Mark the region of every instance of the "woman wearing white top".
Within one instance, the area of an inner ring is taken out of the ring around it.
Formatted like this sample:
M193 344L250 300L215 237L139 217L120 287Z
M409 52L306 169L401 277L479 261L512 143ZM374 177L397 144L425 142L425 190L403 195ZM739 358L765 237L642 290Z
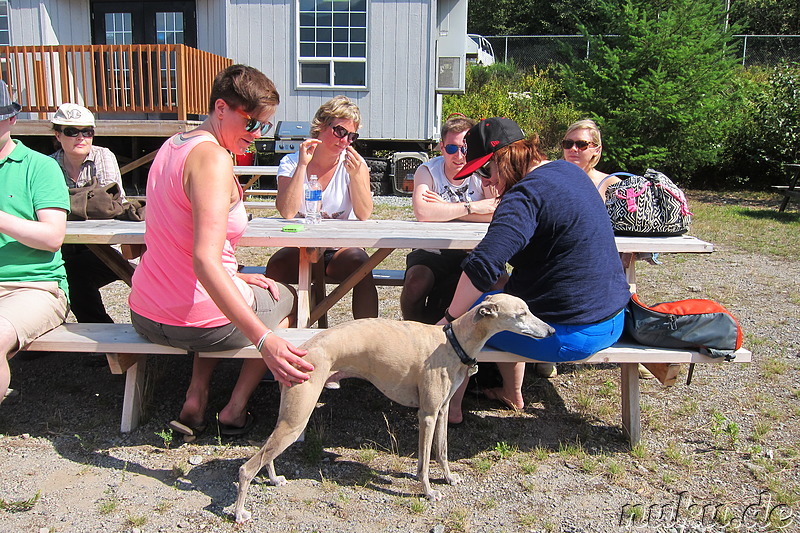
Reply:
M351 145L357 139L361 121L360 111L355 103L345 96L336 96L321 106L312 120L310 133L311 137L302 143L298 152L284 157L279 166L277 182L278 188L276 206L282 217L289 218L305 215L304 193L310 175L316 175L323 192L321 213L323 218L366 220L372 215L373 206L368 165ZM368 254L361 248L342 248L325 253L326 276L335 281L342 281L368 260ZM299 252L298 248L283 248L274 254L267 264L266 276L287 283L297 283ZM358 318L378 317L378 299L374 281L370 272L353 290L353 317Z

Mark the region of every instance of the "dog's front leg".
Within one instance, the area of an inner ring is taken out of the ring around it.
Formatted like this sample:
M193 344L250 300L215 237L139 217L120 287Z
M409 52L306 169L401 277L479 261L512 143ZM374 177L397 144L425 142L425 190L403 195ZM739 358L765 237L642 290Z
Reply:
M418 413L419 425L419 440L418 461L417 478L422 483L425 497L430 500L435 501L441 500L442 496L438 490L433 490L430 484L429 473L431 451L436 425L436 411L431 412L420 409Z
M448 428L447 424L449 411L449 399L440 409L437 419L434 440L436 451L437 461L443 471L445 479L449 485L454 485L459 483L463 480L460 475L450 471L448 457Z

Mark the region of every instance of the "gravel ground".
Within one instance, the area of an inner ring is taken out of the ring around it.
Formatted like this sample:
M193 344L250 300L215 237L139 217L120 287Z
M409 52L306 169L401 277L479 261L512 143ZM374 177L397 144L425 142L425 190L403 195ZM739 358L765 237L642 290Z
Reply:
M281 488L254 482L247 501L254 521L239 527L232 522L237 470L269 434L275 422L279 395L277 385L264 383L255 394L250 408L258 417L256 428L245 438L221 441L212 428L193 444L168 443L158 434L177 413L190 376L190 361L180 357L151 358L148 367L147 413L141 426L127 435L118 432L124 378L110 374L102 357L65 354L21 354L12 360L13 386L22 392L18 402L0 407L0 532L227 531L369 532L522 531L599 532L624 530L671 531L797 531L800 494L800 447L800 260L782 260L718 246L713 255L662 255L664 266L639 266L639 294L648 302L693 297L711 297L723 303L739 318L754 356L754 364L699 365L689 386L682 380L670 389L651 381L642 382L643 444L631 450L619 423L619 371L612 367L562 366L558 377L547 381L529 371L525 381L526 409L516 414L471 392L465 398L466 422L449 430L451 467L465 479L461 485L443 487L438 466L432 466L432 478L445 495L441 502L425 502L415 479L417 436L416 412L390 402L365 381L350 380L338 391L324 391L308 429L306 442L290 447L275 463L290 482ZM215 377L212 413L223 405L238 370L236 362L224 362ZM119 282L106 288L104 296L114 318L127 321L126 288ZM398 288L381 288L382 316L398 318ZM334 307L332 322L348 319L347 302ZM634 525L619 526L625 508L632 511ZM487 367L479 373L487 383L492 374Z

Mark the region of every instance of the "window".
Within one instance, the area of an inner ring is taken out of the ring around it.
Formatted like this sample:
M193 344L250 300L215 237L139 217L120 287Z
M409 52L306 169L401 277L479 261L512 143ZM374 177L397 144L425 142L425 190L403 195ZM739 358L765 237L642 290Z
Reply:
M8 0L0 0L0 45L11 45L10 34L9 7L8 4Z
M299 0L298 18L298 47L299 85L303 87L366 87L367 15L367 0Z

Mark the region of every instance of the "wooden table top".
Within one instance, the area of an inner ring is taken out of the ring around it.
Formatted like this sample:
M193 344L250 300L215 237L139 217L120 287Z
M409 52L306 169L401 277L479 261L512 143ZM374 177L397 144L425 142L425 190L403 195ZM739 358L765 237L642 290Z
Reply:
M289 220L278 218L254 218L237 245L249 247L351 247L404 249L419 248L452 249L471 249L481 241L489 225L484 223L448 222L441 223L392 220L344 221L334 220L324 220L319 225L304 225L302 220ZM68 221L65 243L100 244L144 244L145 223L115 220L91 220L87 221ZM714 245L691 236L684 235L675 237L615 237L619 252L688 253L711 253ZM281 229L290 224L301 224L304 229L298 232L286 232Z

